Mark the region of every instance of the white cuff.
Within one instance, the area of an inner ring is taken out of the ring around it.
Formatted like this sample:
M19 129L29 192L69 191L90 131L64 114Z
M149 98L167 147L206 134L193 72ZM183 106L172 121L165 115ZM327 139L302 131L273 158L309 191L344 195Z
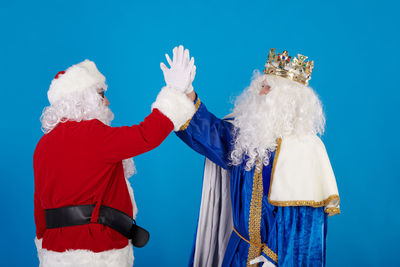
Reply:
M266 258L264 256L260 256L254 259L249 262L251 265L259 263L263 263L262 267L275 267L275 265Z
M174 126L174 130L178 131L182 125L183 125L193 116L195 112L195 108L194 104L185 94L178 91L172 88L164 87L157 96L156 101L152 105L152 111L155 107L173 122Z

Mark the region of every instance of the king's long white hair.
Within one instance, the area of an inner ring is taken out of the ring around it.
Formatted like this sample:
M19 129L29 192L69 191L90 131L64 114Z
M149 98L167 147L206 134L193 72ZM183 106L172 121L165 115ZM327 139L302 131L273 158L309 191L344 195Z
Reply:
M269 164L270 155L277 147L277 139L291 135L323 134L325 125L325 118L321 103L315 92L309 87L285 78L278 77L273 75L265 75L255 70L250 86L237 98L233 112L235 131L234 148L231 154L232 165L240 165L245 159L245 170L251 170L258 160L265 166ZM271 91L266 95L258 95L261 89L263 84L270 86Z
M60 123L68 121L80 121L93 119L97 119L109 126L114 117L112 110L104 104L104 100L98 92L99 88L93 87L92 88L88 88L82 91L72 93L60 100L45 108L41 116L42 129L45 134L48 133L56 127Z

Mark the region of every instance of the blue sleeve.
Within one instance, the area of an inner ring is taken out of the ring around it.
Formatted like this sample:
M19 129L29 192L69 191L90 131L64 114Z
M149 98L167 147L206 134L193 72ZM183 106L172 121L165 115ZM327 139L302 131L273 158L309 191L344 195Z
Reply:
M197 98L196 105L197 110L192 119L183 126L180 131L176 132L177 136L185 142L186 144L199 153L205 156L216 164L225 169L229 169L229 152L231 151L232 141L232 131L233 127L230 122L219 119L209 112L204 104Z
M306 206L301 206L297 207L278 207L278 234L277 238L278 250L278 266L325 266L325 261L326 249L325 245L327 228L327 215L324 211L324 207L315 208Z

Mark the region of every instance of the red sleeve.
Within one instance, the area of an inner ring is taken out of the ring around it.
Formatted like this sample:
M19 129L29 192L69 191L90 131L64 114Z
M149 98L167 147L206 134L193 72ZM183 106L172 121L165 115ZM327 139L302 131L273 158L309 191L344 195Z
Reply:
M97 146L100 150L100 154L99 156L108 162L116 162L144 153L153 149L160 145L174 128L173 124L169 118L164 115L157 109L153 109L152 113L145 118L143 122L138 125L118 127L111 127L104 125L102 130L101 139Z

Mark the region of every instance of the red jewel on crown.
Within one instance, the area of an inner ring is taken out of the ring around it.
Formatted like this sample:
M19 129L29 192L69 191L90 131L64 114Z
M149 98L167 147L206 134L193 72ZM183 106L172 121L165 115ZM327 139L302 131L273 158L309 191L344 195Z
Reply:
M271 48L268 55L268 59L265 65L264 73L267 74L275 75L290 79L305 85L308 85L308 82L311 78L311 74L313 70L314 65L314 61L306 61L307 57L300 54L297 55L297 57L291 57L286 50L279 54L276 53L274 48Z

